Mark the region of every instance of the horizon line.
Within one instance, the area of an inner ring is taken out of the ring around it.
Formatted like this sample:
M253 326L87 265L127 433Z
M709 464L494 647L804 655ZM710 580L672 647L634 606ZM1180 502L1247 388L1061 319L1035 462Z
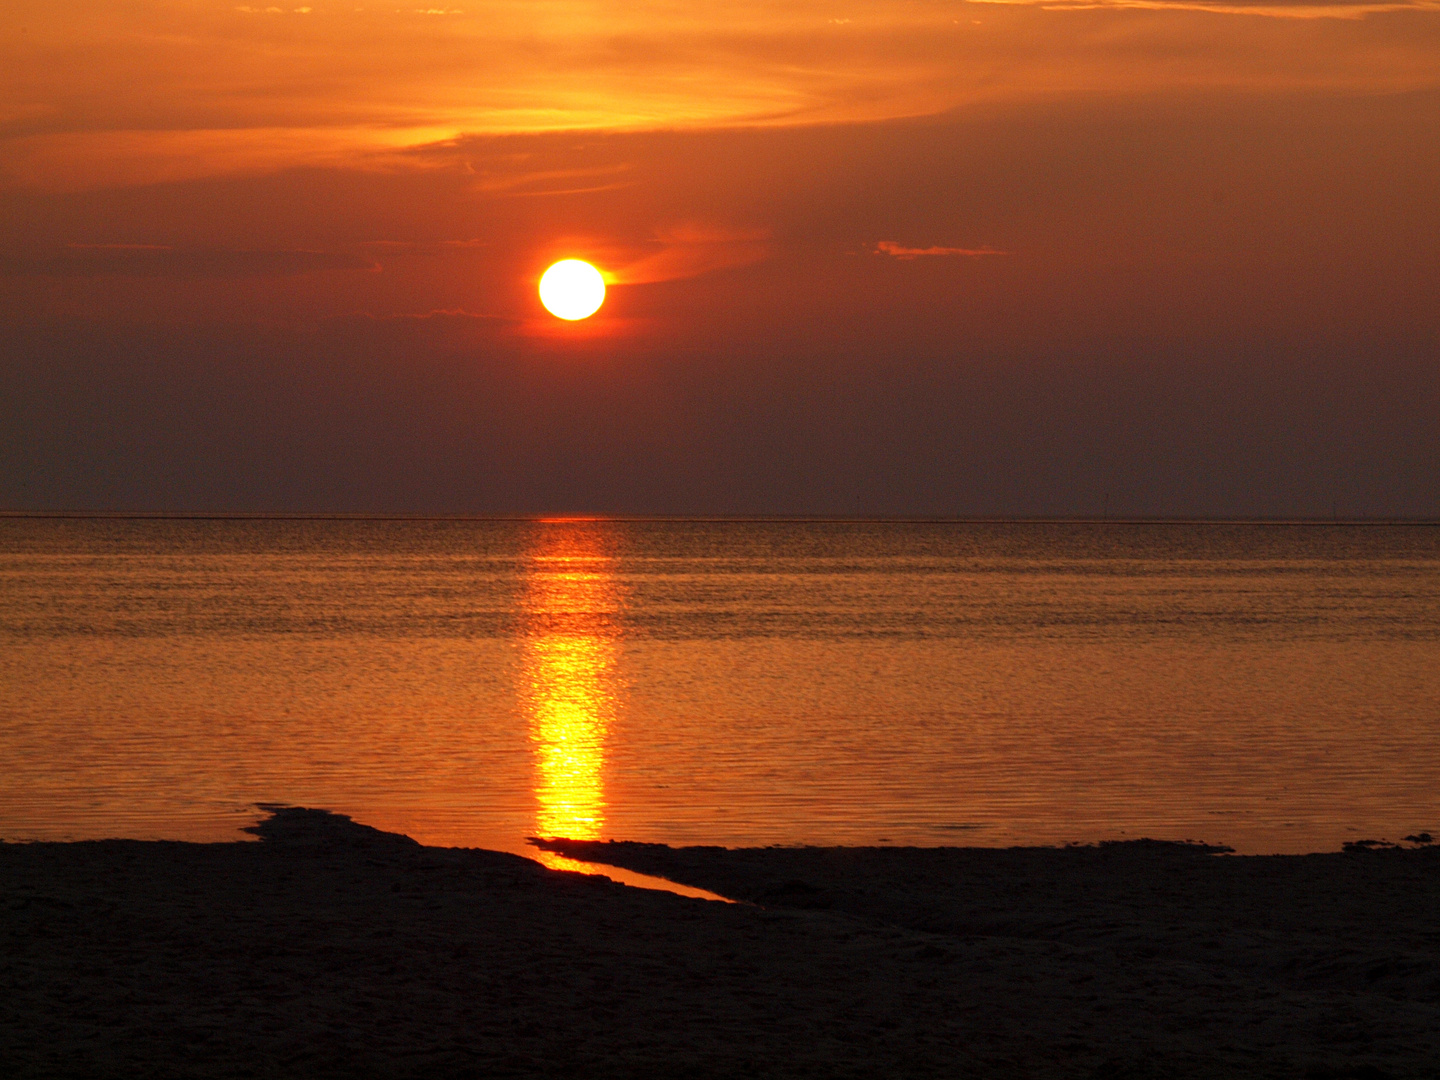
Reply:
M1440 517L1324 516L1222 516L1010 515L866 515L740 514L736 515L556 514L532 513L498 514L375 513L371 512L181 511L92 511L70 510L48 511L0 510L0 519L19 520L294 521L499 522L563 523L597 521L624 523L718 523L907 524L1012 524L1189 525L1360 526L1440 526Z

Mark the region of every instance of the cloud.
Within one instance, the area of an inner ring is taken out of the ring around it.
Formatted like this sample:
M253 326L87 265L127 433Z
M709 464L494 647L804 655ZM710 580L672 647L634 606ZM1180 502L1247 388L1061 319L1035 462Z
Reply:
M91 277L113 275L117 276L187 279L259 277L283 277L333 270L379 271L379 264L365 256L323 251L274 249L266 250L230 249L138 244L72 244L60 251L33 256L16 256L0 259L0 273L9 276Z
M652 244L659 249L621 265L606 275L613 284L645 284L690 278L714 271L748 265L763 260L769 253L768 230L726 228L688 221L657 231Z
M1407 11L1428 12L1440 11L1440 4L1430 0L1404 0L1376 3L1371 0L1333 0L1318 3L1313 0L1257 0L1253 4L1240 0L1222 0L1212 3L1201 0L970 0L975 3L1011 6L1037 7L1047 11L1085 11L1097 9L1167 11L1193 11L1217 14L1258 16L1287 19L1329 19L1358 20L1369 15Z
M520 324L519 320L456 308L431 310L426 312L379 315L367 312L358 312L322 318L318 323L321 334L377 346L420 342L440 349L493 341L508 331L514 331Z
M395 151L440 140L454 133L447 129L396 128L379 125L338 126L320 123L298 123L288 127L260 126L237 119L232 127L142 126L56 132L36 132L41 121L30 115L14 138L0 141L0 180L21 188L67 191L181 182L211 177L273 174L288 169L334 167L359 164L382 168L399 158Z
M615 190L632 184L634 180L622 180L617 177L633 169L633 163L621 162L587 168L541 169L525 169L522 162L519 171L514 171L517 162L501 160L505 168L480 167L476 190L489 195L524 197L579 194Z
M1005 255L1012 253L986 246L975 248L945 247L935 246L924 248L906 247L891 241L880 241L876 246L875 253L889 255L901 260L912 260L920 257L941 256L962 256L971 257Z
M61 6L16 0L27 33L0 39L0 174L13 186L76 190L314 167L424 168L423 158L404 159L403 151L464 136L567 131L659 131L868 122L931 116L982 103L1151 98L1164 91L1404 93L1439 86L1440 0L1001 0L959 5L952 0L876 0L861 19L840 28L831 0L698 0L685 4L637 5L614 0L497 0L484 6L346 10L248 7L86 0ZM621 179L556 177L526 194L593 190ZM1214 14L1274 15L1217 28ZM1364 19L1377 12L1404 12L1403 17Z

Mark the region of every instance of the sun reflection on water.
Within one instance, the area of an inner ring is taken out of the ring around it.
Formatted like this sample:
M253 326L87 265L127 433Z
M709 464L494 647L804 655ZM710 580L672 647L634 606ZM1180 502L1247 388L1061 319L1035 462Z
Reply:
M524 604L527 632L523 647L522 701L527 715L534 756L535 834L590 840L600 836L605 816L604 764L605 740L617 714L616 625L618 602L611 557L607 552L609 526L602 522L549 522L538 525L535 545L527 559ZM560 856L541 859L556 868L573 868Z

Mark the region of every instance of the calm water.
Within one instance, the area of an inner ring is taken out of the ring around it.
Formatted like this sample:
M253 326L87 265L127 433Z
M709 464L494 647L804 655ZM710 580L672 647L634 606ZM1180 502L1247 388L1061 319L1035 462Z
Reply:
M1336 849L1344 839L1440 830L1440 528L1192 525L64 520L0 519L0 838L118 836L229 840L265 801L329 807L427 842L521 850L530 834L747 845L776 843L1015 844L1143 836L1221 841L1250 852Z

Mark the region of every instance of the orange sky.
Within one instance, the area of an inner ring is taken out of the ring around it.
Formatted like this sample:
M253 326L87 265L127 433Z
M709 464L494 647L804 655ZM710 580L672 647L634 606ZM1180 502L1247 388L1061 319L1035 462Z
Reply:
M1440 4L1112 3L466 3L436 7L94 1L60 7L21 0L0 21L0 371L0 509L318 509L479 512L1086 513L1100 500L1134 513L1436 515L1440 240ZM533 285L549 260L589 257L613 282L599 316L569 327L543 314Z

